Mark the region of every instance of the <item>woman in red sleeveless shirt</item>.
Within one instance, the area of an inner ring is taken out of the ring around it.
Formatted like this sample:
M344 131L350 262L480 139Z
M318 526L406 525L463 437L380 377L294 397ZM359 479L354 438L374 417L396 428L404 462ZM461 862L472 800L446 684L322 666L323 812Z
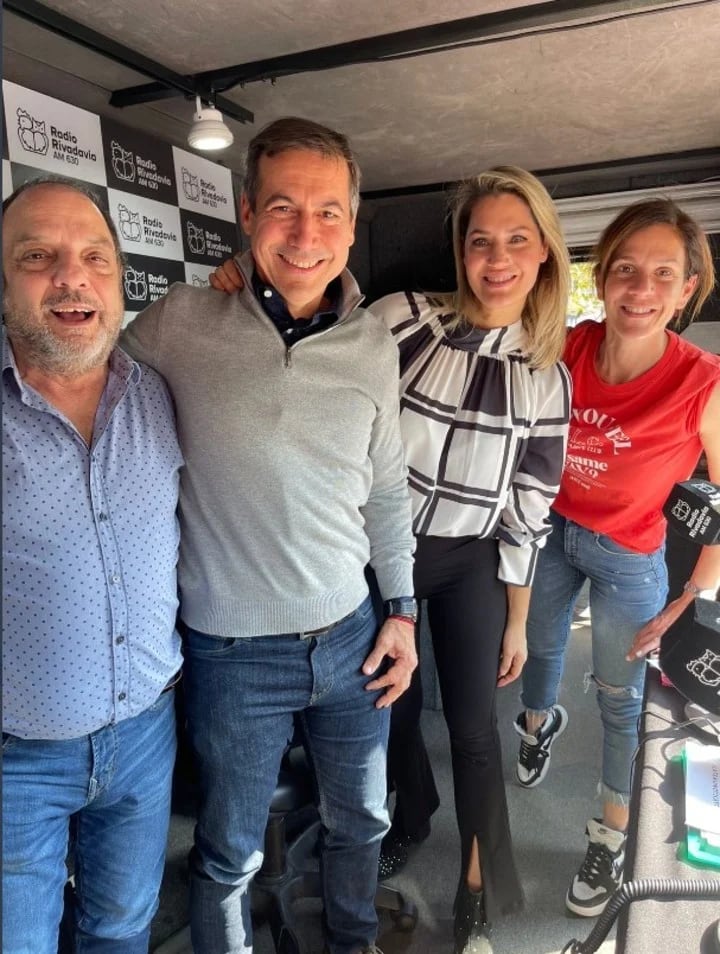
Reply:
M595 684L603 726L602 817L588 821L588 854L567 891L566 904L576 915L598 915L621 880L632 760L636 747L647 654L657 649L662 635L701 590L716 590L720 579L720 548L703 548L683 595L666 606L667 574L664 558L665 521L661 509L674 483L688 478L705 450L711 480L720 481L720 358L702 351L666 327L687 308L693 318L714 286L712 258L707 239L697 224L669 200L653 200L630 205L605 229L594 252L596 286L605 306L605 321L583 323L570 333L563 356L574 381L568 452L560 490L552 511L553 532L538 561L527 629L529 657L523 674L523 706L514 727L522 738L516 776L528 789L542 782L549 767L551 745L567 725L567 714L557 701L573 607L585 579L590 581L593 669L587 680Z

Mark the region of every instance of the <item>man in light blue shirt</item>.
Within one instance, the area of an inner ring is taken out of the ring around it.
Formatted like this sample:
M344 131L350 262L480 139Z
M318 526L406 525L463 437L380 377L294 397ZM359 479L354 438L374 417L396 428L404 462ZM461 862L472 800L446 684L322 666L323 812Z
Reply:
M57 954L71 816L77 816L74 849L77 949L90 954L146 954L162 874L169 817L175 730L172 686L181 666L180 642L175 629L178 526L175 514L181 461L172 407L162 378L115 347L123 315L121 252L113 225L94 199L74 182L38 180L16 191L4 204L3 255L5 282L2 381L3 403L3 876L2 949L5 954Z

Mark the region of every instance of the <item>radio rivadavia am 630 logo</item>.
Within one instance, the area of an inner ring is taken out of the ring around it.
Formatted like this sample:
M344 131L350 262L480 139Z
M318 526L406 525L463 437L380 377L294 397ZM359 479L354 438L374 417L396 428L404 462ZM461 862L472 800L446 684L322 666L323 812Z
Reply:
M97 154L91 149L83 149L78 143L78 139L70 129L62 129L50 123L48 131L46 120L37 120L26 108L18 107L16 111L17 119L17 129L18 139L24 151L34 154L46 156L52 149L52 157L56 160L65 162L71 165L78 165L80 160L97 161Z
M128 266L125 271L124 278L124 287L128 299L132 301L146 301L148 294L148 288L145 270L135 270L132 266Z
M115 140L111 140L111 159L114 173L118 179L128 182L135 182L136 172L133 152L123 148L121 144Z
M181 178L183 190L185 195L190 201L197 202L200 198L200 194L199 177L191 173L186 167L181 167Z
M18 108L16 112L18 119L17 131L20 144L25 151L40 155L46 155L49 149L50 141L45 128L45 121L37 121L26 109Z

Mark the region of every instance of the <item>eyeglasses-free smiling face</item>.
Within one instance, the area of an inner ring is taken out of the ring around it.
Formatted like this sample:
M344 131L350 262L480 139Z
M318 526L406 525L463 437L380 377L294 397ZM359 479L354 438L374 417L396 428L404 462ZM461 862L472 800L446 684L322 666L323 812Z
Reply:
M697 285L697 276L686 276L687 259L683 240L671 225L660 223L634 232L619 247L607 270L604 287L597 291L605 306L607 332L625 337L638 338L663 334L666 326L687 303Z
M273 156L263 155L259 162L259 185L255 208L251 209L245 194L241 201L241 217L243 228L250 238L253 256L261 278L275 287L283 298L292 317L310 317L318 310L328 284L342 272L347 263L350 248L353 243L355 220L350 211L350 174L347 164L341 158L306 149L289 149Z
M473 316L473 322L483 327L501 327L519 321L528 295L536 283L540 267L548 258L548 250L528 205L513 192L487 196L479 200L472 209L465 238L463 259L468 282L477 301L477 315Z
M3 217L3 263L5 278L4 306L6 327L17 359L58 374L79 374L102 365L107 359L118 335L124 311L120 282L120 263L110 232L101 214L89 198L61 185L38 185L16 198Z

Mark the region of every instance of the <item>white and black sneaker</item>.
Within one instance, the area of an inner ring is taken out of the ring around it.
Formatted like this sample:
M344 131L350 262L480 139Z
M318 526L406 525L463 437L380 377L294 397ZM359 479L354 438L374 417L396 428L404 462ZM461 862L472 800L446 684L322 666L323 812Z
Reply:
M566 905L568 909L579 916L594 917L602 913L612 895L621 884L625 849L625 833L608 828L596 819L589 819L586 830L589 842L585 858L578 872L574 877L566 896Z
M545 777L549 768L551 747L556 738L560 736L567 726L568 716L563 706L557 704L550 708L543 724L534 735L527 732L524 712L519 715L514 724L514 728L521 738L520 749L516 769L517 778L521 785L528 788L538 785Z

